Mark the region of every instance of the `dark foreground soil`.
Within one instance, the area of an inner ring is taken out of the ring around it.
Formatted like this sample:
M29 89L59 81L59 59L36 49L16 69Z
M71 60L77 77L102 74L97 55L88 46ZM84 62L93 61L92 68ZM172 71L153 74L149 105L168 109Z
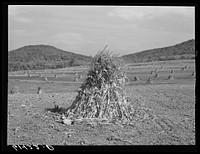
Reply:
M28 145L26 144L37 145L195 145L195 89L194 84L169 85L164 85L131 86L127 87L127 94L131 97L133 105L135 106L135 120L129 125L123 125L104 123L89 123L85 121L81 122L76 122L72 125L66 125L57 121L60 114L53 112L54 105L58 105L63 110L70 106L74 99L77 93L76 92L60 93L38 94L8 94L8 132L7 141L8 145Z

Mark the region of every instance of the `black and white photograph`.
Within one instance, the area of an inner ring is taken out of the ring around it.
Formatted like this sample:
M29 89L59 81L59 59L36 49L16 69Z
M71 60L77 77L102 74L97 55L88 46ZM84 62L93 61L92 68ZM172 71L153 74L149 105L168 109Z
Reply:
M41 149L54 150L55 146L67 147L72 146L130 146L143 146L182 145L196 145L195 111L196 99L195 93L196 77L195 59L196 55L195 44L195 6L171 6L119 5L8 5L8 67L7 98L7 144L17 151L35 149Z

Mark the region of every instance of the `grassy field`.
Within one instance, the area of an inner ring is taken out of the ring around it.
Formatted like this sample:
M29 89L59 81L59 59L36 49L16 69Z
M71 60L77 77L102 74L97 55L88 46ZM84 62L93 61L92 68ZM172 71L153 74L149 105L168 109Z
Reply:
M14 76L12 71L8 76L8 92L15 86L19 87L20 93L36 93L37 89L39 86L47 93L55 92L64 93L72 90L76 90L82 83L85 79L87 74L87 67L73 67L69 68L55 70L48 70L26 71L14 72ZM147 79L152 78L152 85L159 84L175 84L194 83L195 76L192 76L192 73L195 72L195 65L194 60L180 60L178 61L153 62L147 63L143 63L129 64L125 66L124 71L126 73L129 80L126 84L127 86L142 85L147 85ZM75 77L76 73L77 73L83 77L77 81L75 81ZM170 80L167 78L171 75L173 76L174 80ZM139 78L139 81L134 81L135 76ZM46 76L48 81L44 81L45 77ZM184 70L181 69L187 66L188 67ZM158 77L154 76L158 73ZM32 76L28 76L29 73ZM172 74L172 70L174 71Z
M126 84L126 94L130 96L135 107L135 120L133 124L128 126L121 126L110 124L99 124L93 125L83 122L69 126L56 122L57 114L52 112L55 104L64 109L70 106L77 94L76 90L82 83L86 77L87 71L87 67L74 67L56 70L50 70L11 72L8 75L8 144L37 144L60 145L172 145L195 145L195 83L196 77L191 75L195 70L195 60L180 60L176 61L169 61L142 63L128 64L123 68L129 80ZM20 93L14 94L9 94L12 87L18 87ZM76 73L80 74L83 77L77 81L74 80ZM36 94L38 87L41 87L45 94ZM147 83L148 78L152 78L152 83ZM138 82L133 80L135 76L139 78ZM170 75L174 78L171 80L167 79ZM44 81L46 76L49 81ZM158 73L158 77L154 76ZM33 76L26 76L30 74Z

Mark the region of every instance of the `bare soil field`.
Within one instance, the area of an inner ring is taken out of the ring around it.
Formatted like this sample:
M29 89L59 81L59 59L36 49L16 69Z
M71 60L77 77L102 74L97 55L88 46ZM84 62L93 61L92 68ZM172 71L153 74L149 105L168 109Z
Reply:
M96 122L90 123L85 121L79 122L75 122L71 125L66 125L58 121L59 113L53 109L55 105L59 106L60 111L65 111L65 109L71 105L77 95L76 91L83 81L86 76L85 68L69 68L72 70L63 69L57 70L52 73L52 70L40 71L44 74L64 74L65 75L57 78L52 77L47 81L42 80L45 77L31 76L17 76L9 75L8 79L8 124L7 145L25 145L29 144L34 145L119 145L196 145L195 128L195 77L191 75L195 71L194 60L183 61L156 62L137 64L130 64L126 66L125 71L129 79L126 85L126 94L130 97L134 107L135 120L128 125L120 125L112 123L100 123ZM72 80L75 73L82 74L83 78L76 82ZM19 93L11 94L9 92L16 85L19 89ZM37 88L40 86L44 92L43 94L36 94ZM148 77L152 77L152 83L147 83ZM151 70L160 75L155 78L155 74L151 74ZM140 80L136 81L133 80L134 76L138 76ZM173 80L168 79L168 75L173 75ZM181 69L187 65L186 70ZM18 71L14 74L20 74ZM170 72L173 68L174 72Z

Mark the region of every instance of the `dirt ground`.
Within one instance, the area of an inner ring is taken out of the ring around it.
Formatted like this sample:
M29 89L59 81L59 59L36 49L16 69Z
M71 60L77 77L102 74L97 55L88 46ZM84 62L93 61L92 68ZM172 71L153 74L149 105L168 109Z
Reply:
M83 82L87 72L85 67L67 68L56 70L52 74L52 70L40 70L43 76L39 77L37 71L28 71L32 74L37 73L36 76L25 76L23 72L15 72L14 76L11 71L8 75L8 111L7 142L8 145L196 145L195 118L195 82L196 78L192 74L195 70L195 64L194 60L182 60L176 61L153 62L137 64L128 64L124 70L127 74L129 80L125 87L127 96L130 97L134 107L135 119L128 125L122 125L110 123L97 123L99 122L90 123L85 121L79 122L74 122L73 125L66 125L59 122L58 119L60 115L54 109L56 104L62 112L74 101L77 94L76 90ZM78 72L84 77L77 82L73 82L74 74ZM9 92L14 86L18 87L19 93L11 94ZM37 87L41 87L44 92L43 94L36 94ZM152 78L152 83L147 83L148 78ZM44 76L48 76L48 81L44 81ZM134 76L138 77L139 81L134 81ZM173 80L168 79L169 75L173 76ZM155 73L160 76L155 77ZM56 78L52 76L60 75Z
M17 94L8 94L8 123L7 144L10 145L35 144L40 145L195 145L195 84L187 84L179 84L145 85L126 86L127 95L131 97L133 105L135 106L135 119L130 125L106 124L98 123L76 122L72 125L66 125L57 121L59 114L53 111L54 105L58 105L60 108L65 109L71 105L77 94L77 92L68 91L64 93L26 94L19 93Z

